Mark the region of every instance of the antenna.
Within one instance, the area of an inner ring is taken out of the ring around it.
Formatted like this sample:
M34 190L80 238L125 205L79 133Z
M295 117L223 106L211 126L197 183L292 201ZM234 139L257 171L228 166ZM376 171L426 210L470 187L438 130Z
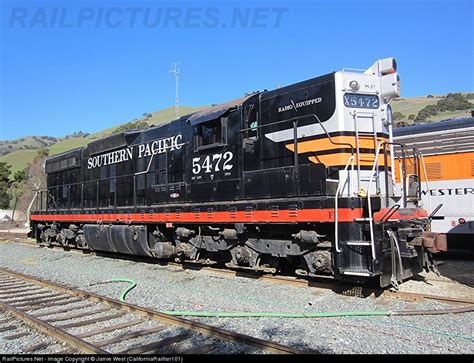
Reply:
M179 116L179 67L178 67L180 63L179 61L172 63L173 68L169 70L169 72L174 74L175 76L175 118L176 120Z

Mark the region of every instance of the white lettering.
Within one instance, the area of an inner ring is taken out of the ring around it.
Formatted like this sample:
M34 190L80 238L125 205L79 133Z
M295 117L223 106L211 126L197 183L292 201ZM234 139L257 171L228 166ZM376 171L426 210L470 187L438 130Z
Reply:
M138 158L146 157L163 153L168 150L172 151L176 149L180 149L185 144L177 142L182 141L183 137L180 133L178 135L157 140L150 143L142 144L138 145ZM102 155L94 156L88 159L87 164L88 169L92 169L98 167L117 163L133 159L133 146L128 148L110 152Z

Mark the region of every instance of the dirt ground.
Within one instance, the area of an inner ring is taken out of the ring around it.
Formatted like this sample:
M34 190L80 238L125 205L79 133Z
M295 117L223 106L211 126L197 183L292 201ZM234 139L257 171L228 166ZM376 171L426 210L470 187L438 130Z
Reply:
M433 272L423 272L419 275L401 284L400 290L405 291L423 293L446 296L474 299L474 252L466 250L451 250L451 251L437 255L436 260L439 264L438 266L439 276Z

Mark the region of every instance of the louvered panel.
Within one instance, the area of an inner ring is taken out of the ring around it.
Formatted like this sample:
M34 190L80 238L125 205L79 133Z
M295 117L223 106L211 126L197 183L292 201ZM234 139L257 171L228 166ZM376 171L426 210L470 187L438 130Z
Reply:
M409 174L416 174L415 171L414 164L412 164L409 162L407 162L406 165L406 173Z
M426 163L426 169L427 175L429 180L434 179L438 179L442 178L442 169L441 162L430 162Z

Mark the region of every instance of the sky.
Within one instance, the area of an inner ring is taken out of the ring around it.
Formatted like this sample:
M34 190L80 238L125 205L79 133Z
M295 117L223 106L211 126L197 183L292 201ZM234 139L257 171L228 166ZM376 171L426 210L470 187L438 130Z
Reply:
M275 88L345 68L365 69L378 59L392 56L397 59L402 85L402 97L474 90L473 0L410 0L388 1L376 0L290 1L286 0L154 2L126 1L42 1L0 0L0 140L19 138L28 135L63 136L77 131L94 132L140 117L144 113L166 108L174 105L175 79L169 71L173 62L179 61L180 76L179 91L181 105L195 106L222 103L253 91Z

